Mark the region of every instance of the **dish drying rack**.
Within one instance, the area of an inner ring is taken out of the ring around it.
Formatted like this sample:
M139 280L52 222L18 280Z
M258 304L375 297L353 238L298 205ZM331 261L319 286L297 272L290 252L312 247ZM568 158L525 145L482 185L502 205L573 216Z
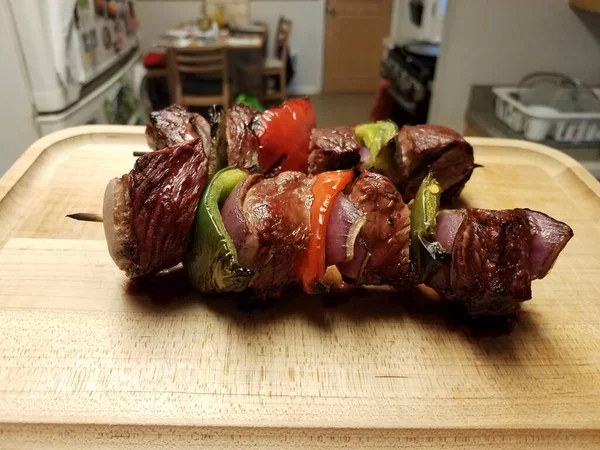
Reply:
M549 72L536 72L523 78L516 87L496 87L492 89L495 96L495 116L517 133L522 133L527 140L540 141L550 138L557 142L600 144L600 88L589 88L579 81L561 74ZM564 109L577 109L577 99L584 99L585 106L591 107L592 111L563 111L553 103L562 103L563 108L571 100L570 106Z

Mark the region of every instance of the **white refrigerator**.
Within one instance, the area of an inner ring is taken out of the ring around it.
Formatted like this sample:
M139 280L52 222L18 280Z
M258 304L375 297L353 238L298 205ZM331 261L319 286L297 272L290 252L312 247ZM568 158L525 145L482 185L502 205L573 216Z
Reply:
M139 79L143 74L140 64L139 42L134 2L130 0L4 0L8 6L9 32L14 34L13 40L27 88L28 98L31 108L33 125L39 136L68 127L89 124L103 124L108 123L131 124L137 123L139 115L138 100Z

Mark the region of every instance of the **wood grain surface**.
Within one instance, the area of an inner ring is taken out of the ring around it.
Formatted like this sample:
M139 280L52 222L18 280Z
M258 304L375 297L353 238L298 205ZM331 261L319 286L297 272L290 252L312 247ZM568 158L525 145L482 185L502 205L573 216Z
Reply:
M495 449L600 448L600 185L580 165L557 151L519 141L472 138L477 162L485 167L477 169L462 196L462 206L497 208L531 207L570 224L576 233L547 278L533 283L533 298L514 322L472 322L422 289L406 295L382 291L349 295L337 306L324 305L328 298L303 296L282 299L281 304L251 315L240 313L233 298L203 298L192 292L181 270L174 270L143 286L131 284L109 259L101 224L75 221L64 217L73 212L100 213L105 183L133 167L133 151L146 149L142 127L81 127L46 137L31 147L0 181L0 449L149 448L348 448Z

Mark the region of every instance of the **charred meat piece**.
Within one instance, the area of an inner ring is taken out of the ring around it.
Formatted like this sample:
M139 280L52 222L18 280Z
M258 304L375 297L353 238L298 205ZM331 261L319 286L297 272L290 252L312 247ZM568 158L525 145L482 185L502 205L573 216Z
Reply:
M437 219L437 239L452 255L452 263L437 270L426 283L437 291L442 297L461 302L472 315L497 315L514 313L519 310L522 302L531 298L531 281L544 276L573 234L567 225L539 212L523 209L493 211L476 209L440 212Z
M210 136L210 125L202 116L196 113L191 113L181 106L177 105L173 105L169 107L159 111L152 112L146 126L146 137L149 147L153 150L160 150L166 147L183 144L190 141L202 138L205 151L208 147Z
M162 110L151 113L146 128L146 136L149 146L154 150L160 150L168 146L180 145L191 140L201 139L208 163L208 178L210 179L218 170L226 165L225 146L224 138L219 138L225 133L221 121L221 114L214 105L210 111L210 123L198 113L193 113L178 105L173 105Z
M210 181L218 171L228 166L227 161L226 123L225 111L220 106L214 105L209 108L209 135L210 140L207 144L205 129L201 134L204 142L204 146L208 161L208 178Z
M146 154L138 158L132 171L122 177L114 179L108 184L105 194L103 211L105 232L110 255L120 269L125 271L128 276L134 278L152 276L160 271L176 265L181 261L189 240L196 209L206 181L207 169L207 161L201 139L176 146L168 147L162 150Z
M472 209L468 211L457 232L452 251L451 275L453 295L461 299L469 311L477 311L510 313L516 311L520 306L520 302L531 298L531 275L529 269L529 251L532 235L526 214L520 210L491 212L483 210Z
M409 256L410 242L410 212L402 197L389 179L382 175L368 172L364 172L355 182L352 186L349 198L360 211L365 215L366 221L359 234L354 252L356 261L349 266L345 263L338 266L342 274L349 278L355 278L359 284L388 284L398 288L404 288L412 285L411 265ZM356 278L355 265L366 252L365 258L361 263L362 269L357 280Z
M282 287L297 279L296 264L307 248L310 228L310 210L313 199L311 191L313 179L299 172L284 172L273 178L264 179L258 176L251 187L245 187L247 191L243 199L242 213L245 218L248 233L244 242L238 249L239 262L244 266L256 272L251 284L260 298L278 295ZM239 236L235 241L240 242Z
M444 191L442 198L448 201L456 199L469 179L474 168L473 149L459 134L446 127L431 125L418 125L414 126L404 126L398 134L395 158L400 171L400 180L397 186L403 197L407 201L414 198L420 184L430 169Z
M258 149L259 145L258 140L252 129L253 121L260 113L252 107L242 104L236 103L227 112L226 119L227 159L229 165L236 166L247 170L251 172L255 172L259 170L258 157Z
M332 128L320 129L316 128L312 130L310 144L310 152L308 162L308 170L310 174L314 174L332 170L348 169L356 166L360 161L360 144L353 129L349 127L336 127Z

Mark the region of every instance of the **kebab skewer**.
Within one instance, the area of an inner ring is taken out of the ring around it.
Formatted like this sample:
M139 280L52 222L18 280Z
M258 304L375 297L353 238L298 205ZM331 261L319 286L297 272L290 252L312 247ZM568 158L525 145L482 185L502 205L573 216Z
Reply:
M227 166L236 166L254 173L261 173L270 176L286 171L296 171L314 175L322 172L355 168L361 171L371 171L383 174L393 182L407 202L414 197L422 180L430 170L443 188L443 199L451 201L457 198L475 167L472 147L457 133L445 127L430 125L405 126L400 129L390 120L349 127L316 128L314 111L310 99L291 99L290 101L261 113L244 104L235 104L224 114L211 109L210 124L198 114L189 112L177 105L152 113L146 129L147 141L154 151L170 145L176 145L191 139L202 138L209 162L209 179L219 169Z
M462 303L472 315L516 313L523 301L531 298L531 281L544 277L573 233L567 225L539 212L523 209L497 211L474 209L451 210L437 213L442 188L432 175L426 176L417 193L411 211L394 185L385 175L369 172L358 175L352 170L330 171L309 175L295 171L287 171L268 177L233 167L220 170L205 188L207 158L199 138L193 144L171 147L139 157L132 172L110 183L105 194L104 223L110 252L119 267L135 278L149 276L183 261L193 285L202 292L211 293L250 291L259 298L277 297L287 285L299 282L307 293L318 293L328 289L323 277L327 266L335 266L346 280L355 285L389 285L401 292L423 282L444 297Z

